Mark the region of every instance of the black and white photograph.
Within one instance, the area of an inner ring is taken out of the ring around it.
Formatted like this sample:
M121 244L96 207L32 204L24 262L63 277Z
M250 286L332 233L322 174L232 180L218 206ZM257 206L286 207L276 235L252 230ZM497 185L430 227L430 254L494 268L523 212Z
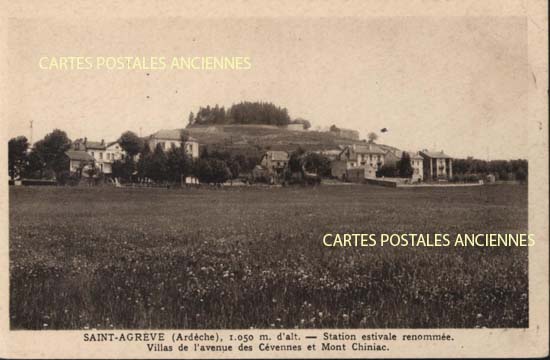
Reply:
M399 357L391 340L419 340L426 346L447 341L460 352L463 331L531 331L535 325L543 337L549 326L532 317L541 311L532 288L534 279L547 290L548 248L548 220L533 214L548 201L548 122L533 119L532 92L547 90L547 59L543 73L530 58L532 20L525 16L187 16L167 13L162 16L58 17L12 16L6 20L3 123L5 131L6 267L6 330L12 335L55 336L74 331L81 346L130 334L160 334L161 340L138 344L147 356L180 356L188 343L194 356L251 357L243 352L248 345L257 357L306 357L311 344L319 357ZM163 338L164 331L193 335L196 343ZM211 350L196 334L215 334Z

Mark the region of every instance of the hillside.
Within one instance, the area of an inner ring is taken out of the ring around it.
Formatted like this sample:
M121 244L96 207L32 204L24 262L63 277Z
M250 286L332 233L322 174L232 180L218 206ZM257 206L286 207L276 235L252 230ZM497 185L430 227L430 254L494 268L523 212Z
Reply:
M216 148L238 152L260 152L268 149L273 150L279 150L292 151L296 149L300 146L305 149L310 151L319 150L327 150L338 149L340 145L359 144L363 142L339 137L333 133L329 132L309 131L294 131L280 127L265 125L216 125L214 126L195 126L187 127L185 130L189 135L197 139L201 145L206 145L210 148Z

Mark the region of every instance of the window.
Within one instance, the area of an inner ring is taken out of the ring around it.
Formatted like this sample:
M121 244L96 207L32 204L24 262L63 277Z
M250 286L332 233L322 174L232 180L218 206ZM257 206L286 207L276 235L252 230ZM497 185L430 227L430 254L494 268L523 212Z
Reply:
M95 158L95 153L93 152L91 152L91 156Z
M99 154L99 159L103 159L103 154L101 151Z
M164 151L166 147L165 142L160 142L161 147Z

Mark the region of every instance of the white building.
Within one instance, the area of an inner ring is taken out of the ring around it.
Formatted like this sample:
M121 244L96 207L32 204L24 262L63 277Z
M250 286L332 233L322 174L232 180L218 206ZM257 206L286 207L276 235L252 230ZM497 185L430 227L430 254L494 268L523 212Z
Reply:
M450 180L453 176L452 164L453 160L452 157L446 154L442 150L438 152L436 151L430 151L425 149L419 152L419 154L423 159L423 164L424 180L429 181Z
M335 160L331 164L331 169L332 175L343 180L347 177L347 171L353 169L359 168L364 169L364 178L372 178L376 177L376 173L384 164L386 151L375 144L354 145L354 144L343 149Z
M423 163L424 161L422 156L417 152L409 152L410 157L411 161L411 166L413 170L413 172L411 180L414 182L423 181L424 177Z
M118 160L122 160L126 157L126 153L117 141L106 143L103 139L100 141L90 141L86 138L82 139L78 139L74 141L72 146L74 151L83 151L90 155L99 171L105 174L112 174L112 164Z
M64 153L69 159L69 171L72 173L80 173L85 171L88 167L93 165L94 161L93 157L85 151L81 150L69 150Z
M199 158L199 145L198 141L194 138L189 136L184 136L183 130L177 129L171 130L160 130L153 134L148 137L147 140L152 153L159 144L163 150L167 151L171 148L184 146L185 152L193 158Z

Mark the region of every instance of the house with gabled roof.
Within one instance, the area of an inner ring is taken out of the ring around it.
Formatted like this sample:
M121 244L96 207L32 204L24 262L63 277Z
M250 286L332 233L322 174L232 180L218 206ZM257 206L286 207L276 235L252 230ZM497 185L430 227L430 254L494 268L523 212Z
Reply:
M266 181L272 184L277 183L283 180L285 169L287 168L290 157L288 153L284 151L275 151L271 150L265 152L260 159L260 164L255 167L252 172L252 176L255 181Z
M266 151L263 155L260 161L260 165L266 169L272 174L282 174L288 163L289 159L289 154L284 151Z
M108 175L112 173L112 164L118 160L122 160L126 157L126 153L117 141L109 142L108 143L103 140L99 141L89 141L86 137L75 140L72 145L72 150L77 151L82 151L90 155L98 169L102 173Z
M163 150L167 151L172 148L179 147L184 147L186 153L192 158L199 158L199 142L194 138L190 136L186 136L185 132L181 129L162 129L147 137L146 140L151 151L154 151L158 144Z
M423 158L418 152L410 151L404 151L396 149L392 149L387 151L385 158L385 164L392 164L397 166L402 157L404 152L408 154L410 158L411 168L412 166L413 172L411 178L411 182L417 182L422 181L424 176L423 167Z
M80 174L83 169L87 166L94 166L94 158L90 154L83 150L78 150L70 149L64 153L69 158L69 171L72 173L78 173Z
M376 172L385 164L385 159L386 151L376 144L372 143L367 143L365 144L354 144L345 147L331 164L331 171L333 176L342 179L346 179L348 170L360 168L365 170L365 178L376 177ZM358 170L354 170L355 173Z
M450 180L453 176L452 169L452 164L453 160L452 157L446 154L442 150L438 152L425 149L419 152L419 155L423 158L423 163L424 181Z

